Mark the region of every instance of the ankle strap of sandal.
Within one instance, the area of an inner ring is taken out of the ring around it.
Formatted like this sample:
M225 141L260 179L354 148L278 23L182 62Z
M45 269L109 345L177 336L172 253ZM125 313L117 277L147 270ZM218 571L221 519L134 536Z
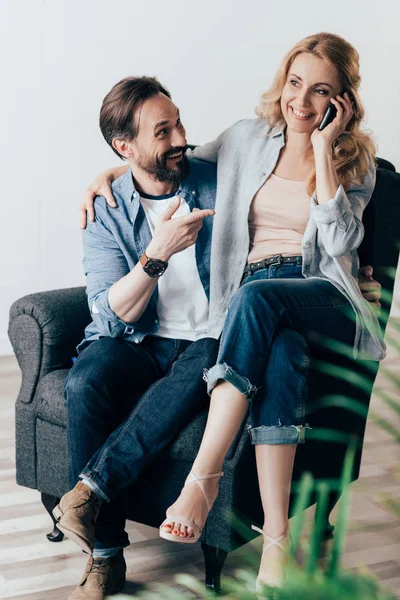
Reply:
M203 494L207 507L208 511L210 511L212 507L212 503L209 498L207 493L201 481L209 479L222 477L225 474L221 471L217 473L203 475L199 477L195 475L193 471L190 471L185 486L188 483L195 483L199 487Z
M200 476L196 476L194 472L190 470L189 476L188 474L189 481L196 481L209 479L219 477L221 477L225 474L221 471L216 473L208 474Z
M273 538L268 535L260 528L252 525L252 529L263 535L264 540L263 555L270 548L275 545L282 549L287 554L288 550L281 542L289 536L289 531L286 531L284 534L277 538Z

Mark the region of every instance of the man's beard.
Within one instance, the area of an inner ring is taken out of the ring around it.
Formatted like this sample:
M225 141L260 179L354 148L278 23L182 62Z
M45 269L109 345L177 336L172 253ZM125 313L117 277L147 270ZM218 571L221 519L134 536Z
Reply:
M137 159L138 166L143 170L154 177L157 181L169 183L180 183L180 181L186 178L189 172L189 164L187 159L184 155L187 149L187 146L180 148L172 148L160 157L155 159L150 159L146 157ZM182 150L182 159L176 164L174 169L168 168L167 161L168 156L176 154L176 153Z

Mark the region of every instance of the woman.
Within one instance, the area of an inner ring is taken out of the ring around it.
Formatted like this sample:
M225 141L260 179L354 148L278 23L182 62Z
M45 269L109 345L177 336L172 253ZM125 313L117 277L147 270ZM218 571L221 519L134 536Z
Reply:
M265 540L258 580L260 584L278 585L282 583L290 545L288 529L288 510L292 473L297 444L304 442L306 428L307 340L312 336L333 338L354 347L354 354L378 360L384 357L384 345L375 315L362 296L355 278L358 272L357 249L363 238L362 213L372 194L375 182L374 143L359 127L364 114L358 93L360 78L357 51L337 35L322 33L301 40L284 58L271 88L263 95L257 119L241 121L227 130L214 142L194 151L194 155L204 160L218 162L218 189L213 234L209 335L216 338L222 333L218 362L205 376L211 396L209 417L200 449L181 495L168 512L159 534L166 539L190 543L198 539L218 490L218 481L225 456L250 405L252 441L255 445L260 491L265 518L262 532ZM280 364L276 350L289 330L292 346L287 365ZM318 128L330 103L338 114L322 131Z

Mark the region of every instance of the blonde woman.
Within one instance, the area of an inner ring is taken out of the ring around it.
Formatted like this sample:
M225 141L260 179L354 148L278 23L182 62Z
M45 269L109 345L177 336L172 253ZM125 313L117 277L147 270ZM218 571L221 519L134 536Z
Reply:
M385 349L375 312L362 296L356 279L359 269L357 251L363 237L362 213L372 194L375 183L375 147L370 137L359 128L364 114L358 91L360 83L358 52L346 41L337 35L320 33L301 40L284 58L271 87L262 97L257 119L240 121L224 132L217 140L193 151L197 158L218 163L218 184L212 246L209 336L217 338L222 334L217 364L205 374L211 396L210 412L201 446L184 488L160 529L160 536L170 540L191 543L198 539L218 490L218 481L225 456L250 406L252 442L255 446L260 491L265 517L262 531L265 541L258 580L259 584L281 586L290 545L288 510L292 473L297 444L304 442L306 433L307 343L310 335L337 339L354 347L354 355L379 360L384 357ZM277 361L273 350L287 328L295 333L285 361ZM319 126L330 104L336 108L336 118L321 131ZM84 207L91 212L93 208L89 198Z

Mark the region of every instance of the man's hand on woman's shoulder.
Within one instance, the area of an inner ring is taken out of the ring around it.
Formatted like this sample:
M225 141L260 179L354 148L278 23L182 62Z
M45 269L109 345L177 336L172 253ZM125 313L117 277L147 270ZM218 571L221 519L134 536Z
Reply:
M380 298L381 300L381 284L373 278L373 266L367 265L360 268L358 280L360 289L365 299L372 304L378 316L381 308Z
M128 167L124 165L124 166L112 168L100 174L91 184L84 193L79 210L79 229L85 229L87 225L87 217L92 223L95 219L94 200L96 196L102 196L106 199L107 203L110 207L115 208L116 206L115 200L112 193L111 185L113 181L125 173Z

